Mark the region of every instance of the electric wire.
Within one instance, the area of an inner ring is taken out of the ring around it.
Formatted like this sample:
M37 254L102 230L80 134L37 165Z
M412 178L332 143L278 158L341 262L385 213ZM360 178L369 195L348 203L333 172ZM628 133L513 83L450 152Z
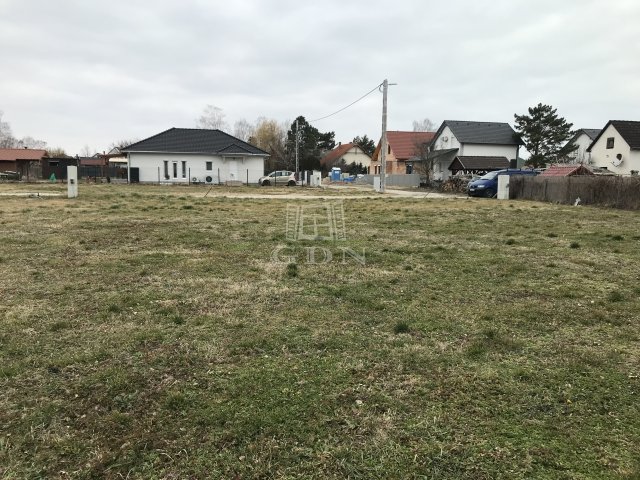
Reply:
M309 121L310 123L320 121L338 114L354 105L362 100L380 88L383 84L381 83L365 94L353 102L346 106L340 109L335 112L325 116L312 120Z

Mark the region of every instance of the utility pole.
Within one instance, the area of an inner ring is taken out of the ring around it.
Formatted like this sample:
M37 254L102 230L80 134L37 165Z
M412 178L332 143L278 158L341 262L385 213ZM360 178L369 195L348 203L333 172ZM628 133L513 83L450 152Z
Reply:
M385 194L386 174L386 155L388 147L387 146L387 98L388 86L389 84L387 79L385 79L382 84L383 88L383 98L382 121L382 137L381 142L380 163L381 161L380 170L380 192Z
M298 181L299 177L299 142L300 136L298 119L296 119L295 126L296 124L295 141L295 174L296 182Z

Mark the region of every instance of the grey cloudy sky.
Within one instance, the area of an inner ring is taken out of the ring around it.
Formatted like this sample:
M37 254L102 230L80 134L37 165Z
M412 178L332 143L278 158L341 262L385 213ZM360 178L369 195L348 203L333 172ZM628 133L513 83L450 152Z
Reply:
M502 0L482 1L452 0L341 1L173 0L140 1L0 0L0 107L15 136L33 136L75 154L86 144L100 151L118 139L149 136L171 127L193 127L206 103L222 107L230 124L243 117L252 122L259 116L292 121L298 114L312 120L341 108L386 79L398 83L389 95L389 129L410 131L413 120L429 117L437 123L445 119L513 122L513 115L538 102L549 103L577 127L601 128L609 118L640 120L640 3L636 0ZM349 141L356 135L366 134L378 140L381 129L381 94L375 93L345 112L315 124L321 131L334 130L338 141Z

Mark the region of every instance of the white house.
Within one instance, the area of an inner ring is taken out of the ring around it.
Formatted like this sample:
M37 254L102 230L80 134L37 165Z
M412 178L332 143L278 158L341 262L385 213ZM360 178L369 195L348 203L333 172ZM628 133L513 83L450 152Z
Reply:
M568 157L571 163L586 164L590 164L590 153L588 149L591 144L602 130L598 129L578 129L568 144L576 145L576 149L568 154Z
M339 164L343 162L347 165L353 164L357 165L361 164L368 171L371 165L371 157L366 153L357 145L353 143L347 143L345 144L340 144L332 150L326 153L321 159L321 163L328 171L334 166L339 166Z
M433 180L447 180L452 174L450 167L457 158L464 157L467 163L475 158L481 163L482 159L504 159L508 161L518 158L519 148L523 143L509 124L505 123L489 122L457 121L445 120L438 129L430 146L429 158L433 163Z
M127 155L128 165L128 178L130 182L175 184L186 183L195 183L218 184L229 182L257 183L259 178L264 175L264 160L269 156L267 152L219 130L173 128L126 147L120 150Z
M630 121L610 120L588 148L591 156L591 164L596 167L605 168L614 173L618 174L627 175L640 172L640 121Z

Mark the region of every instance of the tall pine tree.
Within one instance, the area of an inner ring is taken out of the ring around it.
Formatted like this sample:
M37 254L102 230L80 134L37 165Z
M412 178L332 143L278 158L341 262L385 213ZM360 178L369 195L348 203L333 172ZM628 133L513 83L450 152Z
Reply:
M565 144L573 136L572 128L573 124L566 121L563 117L559 117L556 109L551 106L540 103L536 106L528 108L528 115L514 115L516 130L524 142L526 148L530 154L528 164L534 167L541 167L548 163L558 162L577 147Z
M327 152L331 150L335 147L335 132L330 132L322 133L316 128L309 124L302 115L297 118L297 127L300 132L300 137L298 154L300 170L320 170L320 158ZM296 127L296 121L294 121L287 133L287 146L286 144L288 164L291 168L295 168L295 149Z

